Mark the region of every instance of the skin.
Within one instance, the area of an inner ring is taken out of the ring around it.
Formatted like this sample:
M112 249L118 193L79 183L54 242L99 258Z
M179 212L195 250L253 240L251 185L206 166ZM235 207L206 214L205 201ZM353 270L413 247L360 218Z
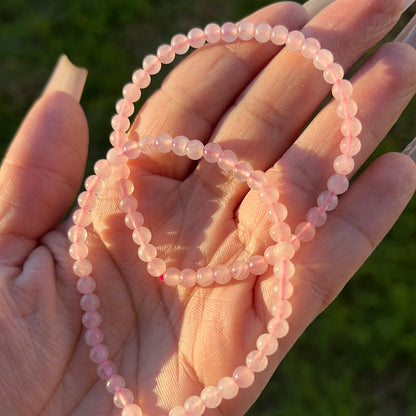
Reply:
M66 235L69 224L61 221L77 195L85 167L88 140L87 123L79 103L65 93L51 93L40 97L24 120L2 164L0 182L0 414L26 416L92 416L119 415L88 357L88 350L82 338L81 315ZM142 134L183 134L191 138L217 142L268 173L269 181L277 186L289 211L288 223L293 227L304 219L332 172L332 161L339 152L339 121L331 102L302 130L330 89L319 72L297 53L252 43L211 46L192 54L169 75L162 88L145 103L134 126ZM171 288L148 276L118 212L114 195L108 192L95 214L89 243L103 319L102 327L110 354L147 415L165 415L173 407L242 365L268 321L273 283L269 273L243 282L207 288ZM230 262L262 251L270 243L268 232L269 225L255 195L207 162L195 163L177 156L156 154L131 163L136 197L162 257L181 267ZM267 371L257 374L255 384L207 415L242 415L256 399L277 366L307 326L333 300L390 229L414 193L416 186L416 168L414 162L404 155L391 153L380 157L360 174L313 241L302 246L295 258L296 272L289 334L280 341L277 354L270 357ZM248 17L254 22L280 23L319 39L322 46L334 52L337 61L347 69L387 33L399 18L404 1L380 0L365 1L338 0L310 21L302 7L293 3L276 3ZM416 50L404 44L385 44L353 75L354 95L363 125L362 150L355 160L357 170L399 117L416 90Z

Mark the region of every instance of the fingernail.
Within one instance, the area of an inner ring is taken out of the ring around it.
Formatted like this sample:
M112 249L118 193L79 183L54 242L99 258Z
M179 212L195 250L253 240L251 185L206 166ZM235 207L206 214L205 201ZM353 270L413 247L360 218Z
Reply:
M66 55L61 55L44 89L43 94L44 94L56 91L61 91L70 95L79 102L84 88L88 70L76 66L70 61Z
M330 4L336 0L309 0L304 3L303 6L306 10L308 13L310 18L314 17L317 14L326 7Z
M403 11L403 13L413 4L416 0L406 0L405 3Z
M416 163L416 139L415 137L403 151L402 153L407 155L412 158L415 163Z
M404 42L412 46L416 49L416 14L409 22L396 38L395 41L400 42Z

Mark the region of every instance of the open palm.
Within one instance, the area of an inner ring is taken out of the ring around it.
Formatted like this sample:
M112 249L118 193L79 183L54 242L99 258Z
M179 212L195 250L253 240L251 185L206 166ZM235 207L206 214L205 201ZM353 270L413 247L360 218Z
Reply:
M84 170L87 145L87 126L81 108L70 96L59 92L43 96L29 113L2 164L0 179L0 415L64 415L91 416L119 414L92 365L82 336L81 315L66 235L69 224L60 224L76 195ZM141 134L183 134L191 138L218 142L269 175L269 181L277 186L289 211L288 222L293 226L304 220L305 214L325 187L340 143L335 107L331 102L304 128L329 91L320 72L297 53L250 42L237 44L210 46L191 55L174 70L162 87L144 106L134 127ZM110 354L147 415L165 415L172 408L242 365L268 321L273 285L270 275L204 288L169 287L148 275L110 191L96 210L89 243L103 319L102 327ZM255 195L211 164L194 162L171 154L143 156L131 164L136 197L161 255L180 268L222 264L262 252L269 245L268 222ZM255 386L241 391L238 400L226 401L209 415L242 415L257 397L277 365L309 323L327 306L385 235L415 191L416 166L403 155L389 154L376 161L358 178L312 243L303 246L296 256L296 273L289 335L280 341L278 353L271 357L267 370L257 375ZM308 23L305 11L295 3L280 3L259 11L249 18L254 22L280 23L318 38L323 46L333 51L338 62L348 68L389 31L400 15L401 1L379 0L360 5L351 0L337 1ZM363 126L363 149L355 163L359 167L389 130L416 91L415 50L399 43L383 46L352 78ZM341 20L348 9L349 21Z

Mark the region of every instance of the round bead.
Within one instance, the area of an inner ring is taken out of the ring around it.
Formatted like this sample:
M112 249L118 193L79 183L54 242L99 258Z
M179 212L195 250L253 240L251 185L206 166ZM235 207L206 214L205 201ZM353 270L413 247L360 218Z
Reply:
M149 154L154 151L156 147L156 142L155 144L156 139L154 137L147 135L140 137L139 142L139 147L141 151L145 154Z
M74 243L70 246L69 251L70 256L75 260L86 258L88 255L89 250L87 245L86 244L82 242L77 242L79 243Z
M106 361L101 363L100 363L97 368L97 373L100 378L106 380L110 379L117 371L117 368L115 363L111 361Z
M127 141L123 146L123 150L124 156L128 158L129 159L135 159L140 156L141 152L138 142L134 141Z
M156 277L163 275L166 269L166 265L165 261L159 258L153 258L147 265L147 270L150 275Z
M290 32L287 38L286 43L287 47L291 50L294 51L300 51L305 40L305 37L302 32L295 30Z
M327 219L327 214L322 208L318 207L312 207L307 213L306 217L307 221L313 225L315 227L320 227L324 225L326 223Z
M121 166L125 164L127 159L123 152L124 151L120 148L111 148L107 153L106 158L110 164L114 167L116 167Z
M73 267L73 271L76 276L81 277L85 277L90 275L92 271L92 264L89 260L85 259L79 259L74 262Z
M176 268L171 267L166 269L165 273L163 275L163 279L165 283L169 286L176 286L179 284L180 270Z
M84 294L93 293L96 288L96 283L94 279L90 276L85 276L80 278L79 278L77 282L77 288L80 293Z
M214 23L210 23L204 28L204 32L206 37L206 41L209 43L216 43L220 41L221 39L221 28L218 24Z
M131 195L127 195L123 197L122 197L119 203L120 208L123 212L128 214L133 212L137 209L138 205L138 202L136 198Z
M336 63L333 63L328 65L325 69L323 73L324 80L329 84L333 84L337 81L342 79L344 75L344 71L341 65L340 65Z
M260 372L265 370L268 364L268 361L267 356L262 353L262 352L258 350L254 350L249 353L246 358L246 366L254 372Z
M267 23L261 23L256 26L255 31L255 38L257 42L262 43L266 43L270 41L272 33L272 27Z
M270 205L270 207L267 212L267 218L272 222L281 222L285 220L287 216L288 212L286 206L280 203L275 203Z
M276 244L274 249L275 255L275 257L279 260L289 260L294 256L295 252L293 245L289 242L285 241L281 241Z
M97 176L102 179L105 179L109 177L112 173L112 167L110 163L106 160L102 159L102 160L97 161L94 166L94 171Z
M238 36L241 40L246 41L252 40L255 34L255 25L250 21L245 20L245 21L240 22L238 25Z
M130 195L133 193L134 189L134 184L128 179L120 179L120 180L116 182L115 187L116 190L119 195L123 197L124 196Z
M292 313L292 308L291 303L287 300L283 300L279 299L273 302L271 312L273 317L279 318L282 319L287 319Z
M268 267L268 264L264 257L260 255L255 255L250 258L248 264L250 274L251 273L259 276L263 274L267 271Z
M302 55L307 59L312 59L317 55L320 50L321 46L318 40L314 38L306 38L302 45L301 50Z
M149 244L144 244L138 248L138 255L140 259L141 260L145 262L149 262L154 259L157 255L157 251L154 245L147 243Z
M267 184L266 174L262 171L258 170L255 170L251 172L247 180L247 184L251 189L261 191Z
M223 150L225 151L221 151L221 152L218 159L218 165L222 170L227 171L233 170L238 160L236 155L233 151L229 150Z
M204 267L197 270L196 277L197 282L200 286L205 287L210 286L214 281L214 272L210 269L206 267Z
M362 125L360 121L356 118L351 118L344 120L341 126L341 131L344 136L354 136L356 137L361 133L362 129Z
M132 404L127 404L123 409L121 413L121 416L143 416L142 410L141 409L138 405L131 403Z
M293 263L287 260L277 260L275 264L274 265L273 269L275 277L279 279L289 279L293 277L295 272L295 267Z
M171 46L176 54L181 55L185 54L188 52L189 48L190 47L188 38L184 35L182 34L178 34L174 36L173 37L171 41Z
M267 356L275 354L278 348L278 342L276 338L269 333L265 333L265 334L260 335L256 342L257 349Z
M335 99L339 100L348 98L352 95L353 91L353 88L351 82L347 80L343 79L341 80L337 80L335 84L333 85L332 90L332 94Z
M234 23L230 22L225 22L221 27L221 39L225 42L229 43L233 42L237 39L238 35L238 32L237 27Z
M283 241L288 240L291 234L291 230L289 225L288 224L284 222L279 222L281 223L274 223L270 228L270 233L269 231L270 236L275 242L279 242Z
M172 149L175 154L179 156L185 156L186 154L186 147L190 140L186 137L181 135L182 136L176 136L173 140L172 145Z
M336 195L329 191L325 191L320 194L319 195L317 201L318 206L320 207L325 211L331 211L335 209L338 204L338 198Z
M287 40L289 32L287 28L285 26L281 25L275 25L272 30L271 39L272 43L279 46L285 44Z
M252 370L245 366L239 366L234 370L233 374L233 378L235 382L238 386L240 388L247 388L251 386L254 382L255 378L254 372Z
M326 67L334 62L334 57L332 53L329 50L325 49L321 49L313 59L313 63L316 68L320 70L324 70Z
M79 227L81 226L74 225L69 229L67 234L68 238L71 242L76 243L85 242L87 238L88 235L86 229L83 227Z
M92 193L85 191L81 193L80 194L77 199L77 202L80 207L86 210L90 210L94 209L98 201L94 198Z
M191 47L195 48L199 48L203 46L205 43L206 38L203 30L199 28L193 28L188 32L188 36L189 42Z
M294 293L294 289L293 285L289 282L283 279L282 278L280 286L276 285L274 288L274 292L279 296L281 300L285 300L290 298L293 294Z
M98 328L100 325L102 321L102 317L100 313L96 311L88 311L90 312L85 312L82 317L82 322L84 327L89 329L90 328Z
M148 87L150 85L151 79L151 78L148 72L147 72L143 69L138 69L133 73L132 80L134 84L135 85L140 89L144 89Z
M231 269L231 273L232 277L236 280L245 280L249 275L249 268L247 264L243 261L237 261L232 265Z
M124 388L122 388L115 393L113 397L113 402L115 406L119 408L123 408L127 405L132 403L134 399L134 397L132 391L128 389Z
M122 91L122 94L124 98L129 100L134 103L138 101L139 100L141 96L141 92L140 88L136 85L132 83L127 83L124 87Z
M341 119L345 119L349 117L351 118L355 116L357 114L358 108L358 107L355 101L351 99L348 99L344 102L339 103L336 109L337 116L341 118Z
M216 283L223 284L229 283L232 277L231 274L230 269L228 266L224 265L219 265L214 268L214 279Z
M239 390L239 386L237 385L232 377L223 377L223 378L219 380L217 386L221 395L223 399L233 399L237 395Z
M84 337L86 344L90 346L94 346L98 345L102 343L104 339L104 333L98 328L90 328L86 330Z
M81 209L77 209L73 214L72 219L74 224L79 226L81 227L85 227L89 225L92 221L92 217L90 213L85 210Z
M161 69L161 62L157 56L155 55L147 55L143 60L142 67L143 65L143 69L151 75L154 75L158 73Z
M253 170L253 169L250 163L245 161L242 161L235 164L233 170L233 174L236 179L240 181L246 181Z
M172 408L169 413L169 416L187 416L185 410L182 406L177 406L173 408Z
M123 116L126 117L130 117L134 112L134 106L132 102L129 100L124 98L117 101L117 102L115 107L118 114Z
M282 338L286 336L289 330L289 326L286 320L277 318L272 318L268 323L267 328L270 334L271 334L277 338Z
M89 357L91 361L98 364L107 360L109 356L109 352L107 347L106 346L101 344L102 345L97 345L91 348L89 353Z
M221 154L222 150L220 145L216 143L209 143L205 145L204 152L204 160L205 160L210 163L217 163Z
M185 149L186 151L186 155L189 159L194 160L198 160L202 158L204 154L204 146L202 142L198 140L190 140L187 145Z
M278 190L276 187L269 185L264 185L260 191L259 192L259 196L263 204L270 205L278 201L280 195Z
M167 134L159 134L155 139L155 145L157 150L161 153L167 153L171 151L172 150L173 140L171 136Z
M303 242L308 242L312 241L315 236L316 232L315 228L311 223L307 222L301 222L301 223L297 225L295 229L295 233L300 241Z
M96 310L99 308L100 304L100 300L98 296L92 293L88 293L90 294L85 294L81 297L80 302L80 306L82 310L87 311L91 311Z
M169 64L173 62L175 58L175 53L171 45L164 44L160 46L159 46L157 50L157 56L161 63L164 64Z
M126 133L121 131L112 131L109 138L111 144L115 147L123 147L124 144L128 141L128 137Z
M187 416L200 416L204 413L205 409L205 405L202 399L198 396L191 396L185 401L184 406L184 408Z
M196 273L193 269L187 268L180 272L179 280L180 284L184 287L190 288L196 285Z
M222 396L220 391L218 387L214 386L206 386L202 391L200 396L206 407L211 409L215 408L219 406L222 400Z
M128 228L133 230L137 229L142 226L144 222L144 218L142 214L138 211L134 211L127 214L126 213L125 220L125 224Z
M125 380L122 376L115 374L114 374L107 380L106 384L106 388L109 393L114 394L118 391L124 388L126 384Z
M360 152L361 148L361 142L357 137L349 136L343 138L340 144L340 149L342 153L348 156L354 156Z
M329 178L327 182L328 190L338 195L342 194L347 191L347 190L349 186L349 181L347 177L343 175L339 174L334 174Z
M147 227L143 227L141 226L133 231L132 236L134 242L139 245L142 245L150 242L152 236L151 232Z
M351 173L354 169L355 163L353 158L349 156L343 154L339 156L334 160L334 169L336 173L343 175L347 175Z

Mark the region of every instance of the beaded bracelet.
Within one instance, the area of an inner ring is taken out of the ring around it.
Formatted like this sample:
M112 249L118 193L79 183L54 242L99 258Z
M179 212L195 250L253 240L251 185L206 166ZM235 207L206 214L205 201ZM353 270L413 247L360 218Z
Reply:
M250 274L261 276L272 266L276 295L271 308L271 316L265 332L258 337L255 349L248 353L244 364L236 368L232 375L221 378L216 385L206 386L198 396L191 396L182 404L170 410L167 416L201 416L206 410L218 407L223 400L235 398L240 388L249 388L254 383L255 373L263 371L268 365L268 357L278 350L278 340L288 333L289 327L287 319L293 311L289 300L293 293L293 286L290 280L296 272L292 259L301 243L313 240L317 229L326 223L328 211L335 209L338 203L338 196L348 190L349 182L347 177L354 169L354 157L362 146L357 136L361 133L361 122L356 118L357 104L351 98L352 84L344 78L343 68L335 62L332 52L322 48L315 38L307 38L299 31L290 31L282 25L272 26L266 23L255 25L248 20L238 24L226 23L221 26L211 23L203 29L192 28L187 35L179 34L173 37L170 43L159 47L156 54L145 57L141 68L134 72L131 82L123 88L123 98L116 103L116 114L111 121L113 129L110 139L112 146L104 159L94 163L95 174L86 179L85 190L78 197L79 208L73 214L73 225L67 233L71 243L69 253L74 260L73 270L77 278L77 288L82 295L80 302L83 311L82 322L85 329L85 341L90 348L90 359L97 364L97 375L106 382L106 388L113 396L114 405L121 409L121 416L144 416L140 406L134 403L133 392L125 387L125 379L118 374L116 364L110 360L108 348L103 344L104 335L100 328L101 316L98 310L101 301L95 293L96 282L92 275L93 264L88 259L87 228L91 223L98 196L104 192L109 183L116 183L120 209L124 216L126 227L132 231L133 241L139 246L138 256L147 266L148 273L170 286L180 285L189 289L196 285L207 287L213 284L224 285L232 280L245 280ZM209 43L238 41L270 42L299 52L323 73L324 80L332 86L332 95L338 103L336 113L342 119L340 151L333 164L335 173L328 178L326 190L319 194L316 206L307 211L306 220L295 226L294 233L285 221L289 210L279 201L279 191L268 183L266 173L253 168L249 162L239 160L233 151L225 149L215 142L204 144L198 140L191 140L184 136L172 137L166 133L154 137L145 135L131 141L127 133L130 127L130 118L135 111L134 104L140 99L142 90L149 86L152 76L159 72L162 65L172 63L176 55L186 54L190 48L200 48ZM272 244L262 253L252 255L247 262L237 261L230 265L218 265L212 268L202 267L196 270L167 267L166 262L157 256L157 248L151 243L152 233L145 225L145 219L138 209L139 201L133 196L134 186L130 178L128 161L153 152L172 153L197 161L202 159L232 173L235 180L246 182L250 190L257 192L262 203L266 206Z

